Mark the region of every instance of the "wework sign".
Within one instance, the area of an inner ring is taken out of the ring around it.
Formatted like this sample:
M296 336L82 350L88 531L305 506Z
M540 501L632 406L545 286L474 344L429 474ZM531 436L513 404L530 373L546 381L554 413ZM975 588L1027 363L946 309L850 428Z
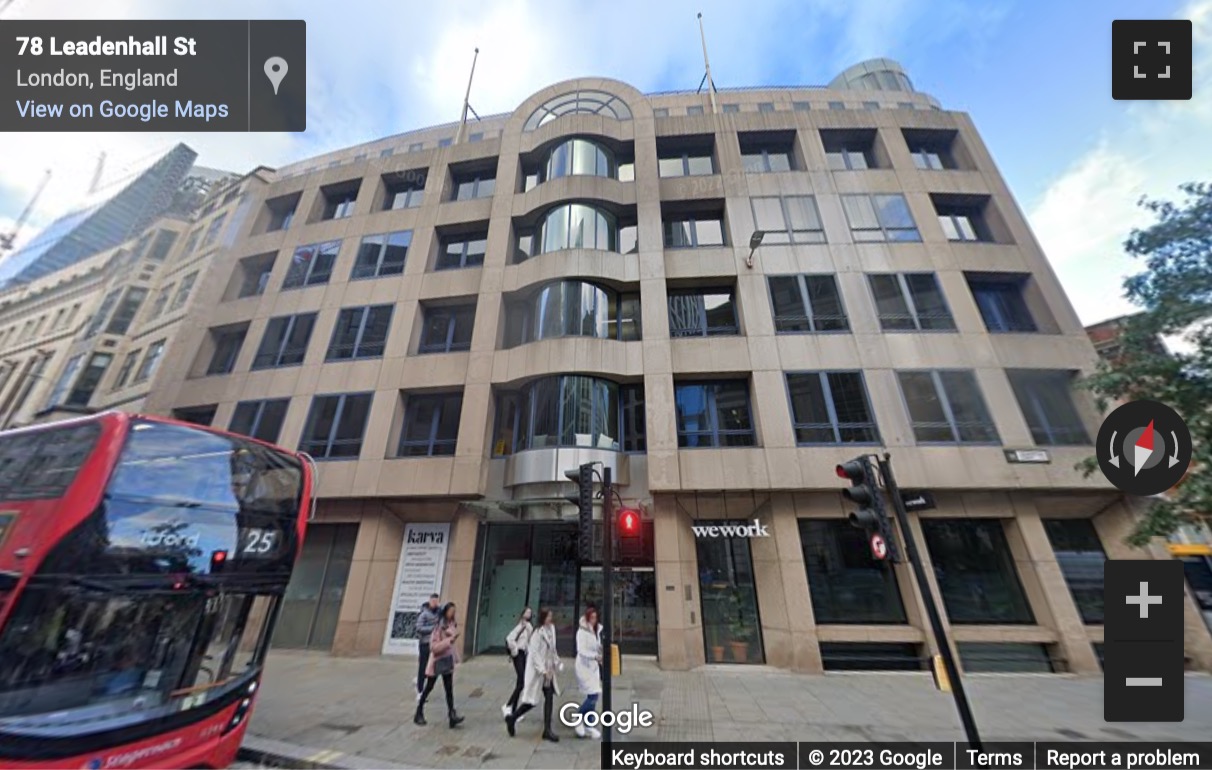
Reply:
M697 538L742 537L770 537L769 529L756 518L750 523L732 522L722 523L695 522L691 528Z

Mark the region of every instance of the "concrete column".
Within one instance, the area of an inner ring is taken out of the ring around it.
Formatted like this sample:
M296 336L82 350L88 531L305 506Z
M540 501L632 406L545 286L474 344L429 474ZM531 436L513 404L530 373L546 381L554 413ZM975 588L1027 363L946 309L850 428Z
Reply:
M676 499L671 495L656 495L654 499L654 551L658 629L658 660L661 668L671 670L687 670L690 666L687 647L687 637L690 631L690 616L693 606L691 599L692 588L683 586L681 543L680 529L688 526L679 514Z
M1024 510L1021 504L1016 506L1016 513L1011 530L1016 530L1023 550L1023 554L1015 553L1016 564L1026 587L1029 574L1036 590L1028 589L1028 595L1040 625L1051 624L1057 634L1062 653L1072 674L1101 674L1101 668L1091 645L1086 628L1058 563L1041 519L1034 509ZM1050 617L1040 617L1043 609Z

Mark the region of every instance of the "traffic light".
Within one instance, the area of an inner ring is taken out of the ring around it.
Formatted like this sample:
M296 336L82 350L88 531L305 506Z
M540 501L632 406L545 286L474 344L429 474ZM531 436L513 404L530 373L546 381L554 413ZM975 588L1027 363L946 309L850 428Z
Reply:
M623 508L618 511L616 519L616 527L619 538L619 545L620 556L629 557L634 557L642 555L643 545L643 527L641 515L637 509L629 508Z
M217 550L212 552L210 563L210 574L222 573L227 562L228 553L224 550Z
M578 540L580 560L585 562L594 560L593 546L594 542L593 502L594 490L593 463L587 463L574 470L565 471L565 476L577 485L577 494L565 498L578 508Z
M886 549L886 554L894 560L897 560L891 522L885 508L882 493L877 480L873 466L868 457L859 457L836 466L837 477L850 481L851 486L842 490L843 497L859 507L850 512L848 518L851 525L864 530L870 535L879 535ZM873 552L876 545L873 541Z

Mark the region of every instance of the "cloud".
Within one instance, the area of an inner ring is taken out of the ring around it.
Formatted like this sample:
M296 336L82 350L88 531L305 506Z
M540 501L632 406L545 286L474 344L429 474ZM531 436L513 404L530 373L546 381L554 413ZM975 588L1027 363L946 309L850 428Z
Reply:
M1029 213L1030 222L1083 322L1087 324L1136 310L1122 295L1122 280L1142 268L1121 247L1133 228L1147 226L1153 219L1136 204L1141 197L1176 199L1179 185L1209 171L1195 162L1212 134L1212 102L1198 98L1181 102L1128 102L1121 122L1103 133L1092 147L1049 184ZM1176 15L1193 20L1195 94L1207 93L1212 87L1212 0L1195 0Z

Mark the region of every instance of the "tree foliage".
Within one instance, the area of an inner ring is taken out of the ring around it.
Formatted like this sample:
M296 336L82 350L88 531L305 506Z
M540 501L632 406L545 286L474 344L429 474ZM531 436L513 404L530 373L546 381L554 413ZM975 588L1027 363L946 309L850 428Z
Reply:
M1124 280L1126 298L1143 308L1140 314L1130 317L1123 330L1118 354L1100 363L1097 371L1084 383L1097 397L1103 409L1113 401L1144 399L1158 400L1174 408L1189 425L1193 443L1192 462L1187 477L1163 497L1156 498L1127 541L1141 546L1153 537L1169 535L1184 523L1208 522L1212 509L1212 183L1188 183L1179 187L1186 199L1180 202L1142 199L1139 203L1156 217L1153 224L1133 231L1123 246L1128 254L1143 262L1144 270ZM1156 343L1160 337L1183 337L1185 350L1169 351ZM1097 461L1090 457L1082 466L1088 475L1096 470Z

